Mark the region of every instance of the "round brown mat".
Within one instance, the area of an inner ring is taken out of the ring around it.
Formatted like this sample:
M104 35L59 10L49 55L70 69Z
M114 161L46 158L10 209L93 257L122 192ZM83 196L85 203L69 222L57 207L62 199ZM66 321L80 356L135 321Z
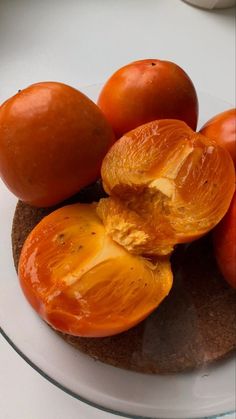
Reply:
M203 366L208 363L222 358L232 353L236 348L236 292L226 284L218 270L213 255L210 234L202 239L188 245L179 245L172 258L172 265L174 273L174 285L169 295L153 314L137 326L126 332L112 337L102 338L81 338L60 334L65 340L80 350L101 361L115 366L146 373L172 373ZM21 249L25 239L31 230L43 217L54 209L37 209L18 201L15 213L12 231L12 242L14 262L17 267ZM77 202L91 202L97 200L104 195L100 184L95 184L65 203Z

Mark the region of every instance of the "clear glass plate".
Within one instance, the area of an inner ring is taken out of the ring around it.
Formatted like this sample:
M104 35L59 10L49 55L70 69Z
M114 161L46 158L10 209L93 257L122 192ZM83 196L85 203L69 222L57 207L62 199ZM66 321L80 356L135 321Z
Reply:
M148 375L120 369L95 361L86 355L81 353L65 342L43 322L33 311L26 301L21 291L13 264L11 245L11 232L12 220L17 200L9 193L4 185L0 182L0 218L0 263L1 269L0 292L0 323L3 335L16 351L34 368L47 379L66 392L79 399L98 408L129 417L162 418L182 418L211 417L231 412L235 410L235 358L231 357L212 366L191 372L163 376L159 375ZM200 109L199 127L214 115L232 106L231 105L204 93L199 93ZM101 85L94 85L80 88L83 92L96 101Z

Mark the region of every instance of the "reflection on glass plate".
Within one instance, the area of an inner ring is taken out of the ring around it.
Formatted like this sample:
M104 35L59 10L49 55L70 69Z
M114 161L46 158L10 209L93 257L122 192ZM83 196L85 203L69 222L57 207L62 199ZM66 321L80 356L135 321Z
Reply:
M3 335L22 357L34 368L54 384L75 397L99 408L126 416L134 417L159 418L192 418L218 415L233 411L235 407L235 361L233 357L209 367L189 373L185 373L162 376L141 374L116 368L94 360L86 355L81 353L65 342L42 321L33 311L24 298L18 283L17 276L14 269L11 250L11 225L16 203L16 200L1 182L0 187L1 198L0 203L1 220L0 225L0 264L1 268L0 293L0 323ZM199 127L212 116L230 107L229 104L208 95L201 93L199 97L200 101L200 116ZM80 87L82 91L95 101L101 86L93 85L86 87Z

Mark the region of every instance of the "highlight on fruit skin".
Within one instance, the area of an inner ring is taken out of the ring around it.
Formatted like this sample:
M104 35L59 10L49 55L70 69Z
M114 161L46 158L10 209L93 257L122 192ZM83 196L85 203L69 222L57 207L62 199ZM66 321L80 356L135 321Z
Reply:
M155 262L130 254L126 249L115 242L106 234L105 229L96 212L96 204L75 204L58 209L42 220L32 231L26 240L21 253L19 264L19 276L21 285L25 295L32 306L46 322L59 331L78 336L93 337L107 336L119 333L132 327L149 315L161 302L168 294L172 285L172 274L168 258L156 258Z
M234 109L229 109L216 115L205 123L203 127L201 128L200 132L207 137L212 139L216 141L220 145L228 150L233 160L235 166L236 168L236 108L232 108Z
M170 253L176 244L190 241L198 238L213 228L224 216L229 206L234 192L235 172L232 160L227 150L218 146L215 142L192 130L184 122L176 120L160 120L145 124L131 131L125 135L113 145L103 160L101 174L104 188L111 197L101 200L98 206L98 213L104 224L107 232L115 241L124 246L132 253L165 255ZM133 238L127 245L126 236Z
M192 129L196 129L198 118L198 99L196 90L192 81L186 72L174 62L150 58L152 59L144 59L132 62L120 68L111 75L104 85L99 95L97 103L100 108L113 128L117 139L129 131L145 123L158 119L177 119L182 120L188 124Z
M0 176L11 192L24 202L37 207L48 207L59 203L70 197L99 178L102 161L106 153L115 140L114 134L110 125L96 104L81 92L65 84L57 82L41 82L32 85L20 91L3 103L0 107Z
M213 238L214 250L217 263L220 270L225 279L232 287L236 289L236 190L235 192L229 208L225 216L213 231Z

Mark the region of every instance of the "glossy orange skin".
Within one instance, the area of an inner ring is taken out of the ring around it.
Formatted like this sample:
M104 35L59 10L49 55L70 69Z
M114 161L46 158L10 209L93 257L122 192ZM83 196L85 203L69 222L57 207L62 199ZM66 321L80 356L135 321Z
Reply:
M236 168L236 109L234 108L221 113L217 115L211 119L201 128L200 132L207 137L212 139L216 141L220 145L228 150L234 162Z
M0 175L8 187L19 199L35 206L48 206L53 205L67 198L77 192L83 187L96 180L99 175L101 163L103 158L115 139L112 129L97 106L89 99L77 90L64 84L55 82L42 82L30 86L9 99L0 108Z
M104 113L114 130L117 137L121 137L125 133L147 122L158 119L180 119L187 123L192 129L196 129L198 118L198 98L193 83L185 72L178 66L174 63L155 59L146 59L131 63L121 68L112 75L105 84L98 98L98 105Z
M217 261L219 267L223 275L226 280L232 287L236 288L236 191L231 203L229 210L225 216L215 229L213 235L215 254Z
M41 317L55 329L77 336L97 337L113 335L128 329L144 319L157 307L170 290L172 285L172 276L169 259L164 257L154 265L142 258L131 255L122 247L118 245L106 234L104 226L96 213L96 204L75 204L58 209L45 218L35 227L26 240L21 253L18 272L21 286L28 301Z

